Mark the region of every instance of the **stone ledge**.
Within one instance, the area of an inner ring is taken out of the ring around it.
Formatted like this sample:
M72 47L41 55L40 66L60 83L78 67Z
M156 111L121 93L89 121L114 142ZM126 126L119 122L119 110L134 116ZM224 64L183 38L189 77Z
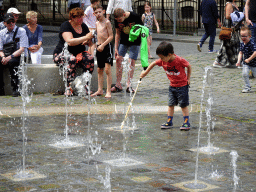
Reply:
M54 93L58 91L58 90L63 91L65 90L63 79L63 75L61 73L60 75L59 67L54 64L53 65L52 56L50 55L44 55L42 58L42 63L46 63L47 61L47 64L27 64L27 73L28 77L31 81L31 88L32 86L31 92L36 93L34 92L41 93ZM12 94L11 80L8 69L4 69L5 94L8 95ZM97 63L95 63L94 71L92 76L91 85L91 90L96 91L98 87L98 82ZM115 62L114 60L114 64L111 69L112 75L112 83L114 84L116 80L116 71ZM106 78L106 74L104 72L104 82L103 87L106 88L107 86ZM78 68L77 75L80 75L82 72L82 70Z

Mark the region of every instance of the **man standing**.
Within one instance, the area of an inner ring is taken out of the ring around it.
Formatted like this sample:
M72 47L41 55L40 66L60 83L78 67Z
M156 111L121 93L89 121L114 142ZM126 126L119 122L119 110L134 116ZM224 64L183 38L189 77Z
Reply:
M16 73L18 69L18 67L20 63L20 56L24 49L28 47L28 37L27 37L25 29L16 26L15 18L14 17L12 13L7 13L4 17L4 23L6 27L6 28L0 31L0 95L4 95L3 69L5 68L9 68L9 70L11 77L11 85L13 89L13 96L17 96L19 95L18 88L19 81L18 77ZM10 44L15 44L13 45Z
M133 12L126 12L122 9L121 8L117 8L114 12L115 22L115 27L116 31L115 38L115 47L116 69L116 78L117 76L116 84L115 86L111 88L111 92L118 92L122 91L121 78L122 80L122 65L121 63L123 59L129 48L129 58L131 62L131 68L128 74L127 88L126 92L134 91L131 87L131 80L133 77L133 75L135 67L135 62L137 59L141 42L141 39L139 38L133 42L129 42L129 34L131 29L133 25L138 24L143 25L141 18L139 15Z
M217 7L215 0L203 0L200 7L200 14L202 17L202 22L204 26L205 30L205 34L202 37L200 41L197 46L199 52L201 52L202 45L203 45L206 39L210 36L209 46L209 50L208 53L212 53L215 52L214 49L213 50L216 33L216 22L218 22L218 26L221 27L221 23L219 17Z

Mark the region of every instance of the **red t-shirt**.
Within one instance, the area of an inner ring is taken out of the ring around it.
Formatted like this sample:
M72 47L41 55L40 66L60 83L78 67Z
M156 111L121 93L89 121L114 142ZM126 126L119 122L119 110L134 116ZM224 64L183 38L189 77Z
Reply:
M160 59L157 60L156 63L158 66L163 67L163 68L166 72L167 76L170 81L170 85L173 87L179 87L186 86L188 81L187 78L187 76L185 72L185 67L188 67L190 63L183 58L176 55L174 56L176 56L174 60L171 62L165 62Z

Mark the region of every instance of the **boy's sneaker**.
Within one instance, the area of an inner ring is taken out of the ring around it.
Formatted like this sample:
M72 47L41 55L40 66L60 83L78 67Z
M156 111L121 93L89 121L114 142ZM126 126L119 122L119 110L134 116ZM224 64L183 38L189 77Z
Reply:
M251 92L251 88L244 88L242 91L242 93L247 93Z
M180 130L190 130L190 124L188 123L183 123L183 124L180 128Z
M173 123L172 122L168 122L167 120L167 122L162 124L161 127L161 129L169 129L173 127Z
M201 51L202 45L200 41L197 45L197 48L200 53Z

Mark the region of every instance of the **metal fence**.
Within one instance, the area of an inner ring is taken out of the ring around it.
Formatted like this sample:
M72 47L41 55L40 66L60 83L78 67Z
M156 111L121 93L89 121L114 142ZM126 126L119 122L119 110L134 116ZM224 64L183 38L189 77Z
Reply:
M175 27L177 33L184 33L191 34L197 32L198 28L201 28L201 19L199 13L199 8L201 0L150 0L152 7L152 11L156 16L158 22L163 33L173 33ZM48 25L58 25L64 21L68 19L67 4L67 0L4 0L4 7L5 11L12 6L17 7L20 11L24 13L30 10L34 10L39 13L38 18L38 23ZM132 0L133 4L133 11L141 15L144 11L144 6L145 0ZM225 0L216 0L218 7L219 13L222 19L224 14ZM105 9L107 6L108 2L109 1L105 0L100 1ZM241 10L244 5L244 1L241 0L237 3ZM26 23L25 14L20 17L20 21Z

